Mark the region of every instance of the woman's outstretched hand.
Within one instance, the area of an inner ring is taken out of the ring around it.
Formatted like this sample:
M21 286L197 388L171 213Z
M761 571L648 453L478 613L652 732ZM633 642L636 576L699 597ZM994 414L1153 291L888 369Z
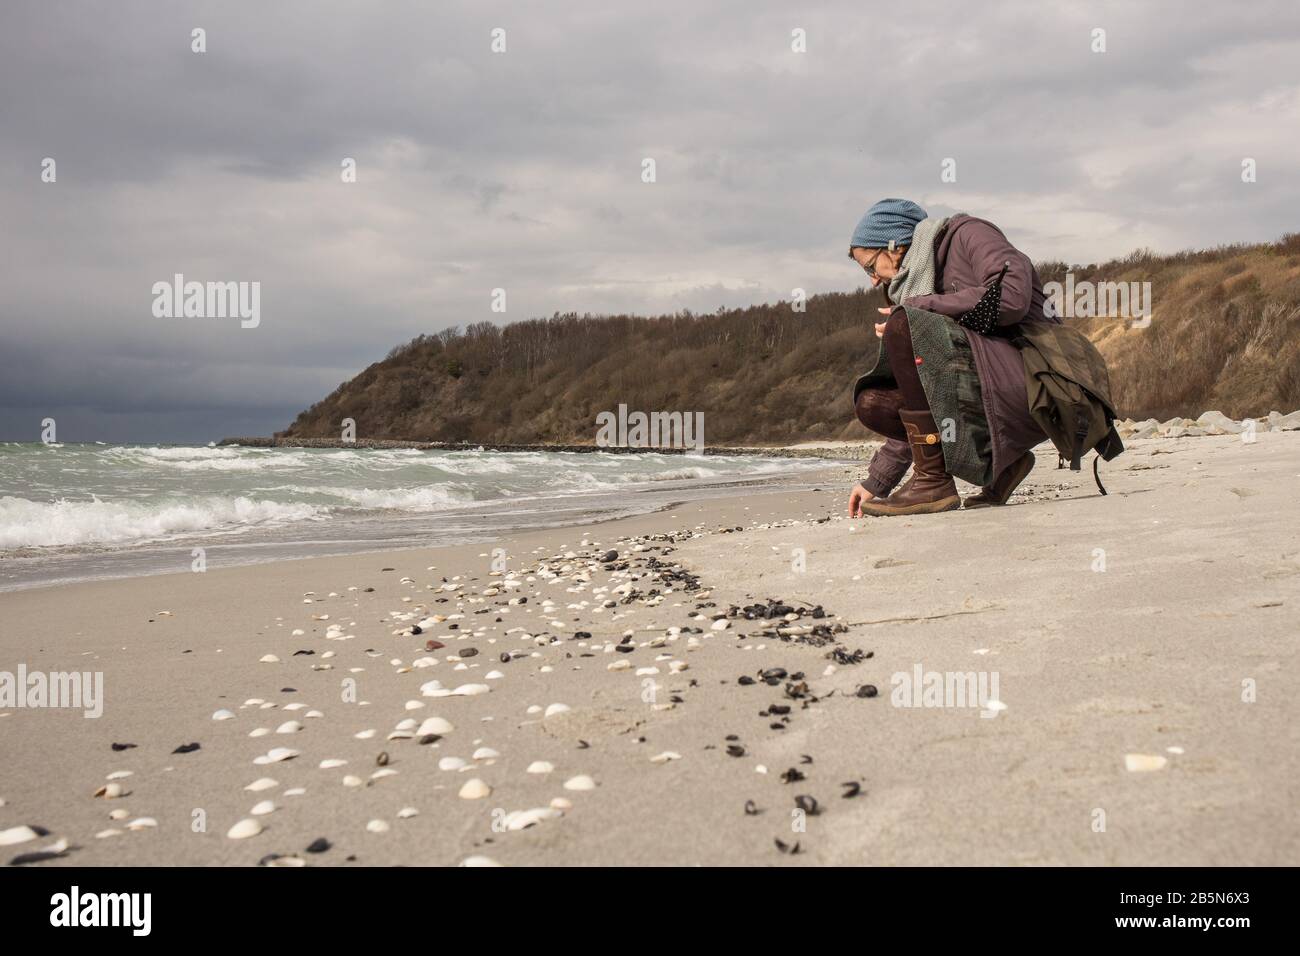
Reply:
M849 517L854 518L862 516L861 506L863 502L873 499L874 496L860 484L856 484L852 490L849 501L848 509Z

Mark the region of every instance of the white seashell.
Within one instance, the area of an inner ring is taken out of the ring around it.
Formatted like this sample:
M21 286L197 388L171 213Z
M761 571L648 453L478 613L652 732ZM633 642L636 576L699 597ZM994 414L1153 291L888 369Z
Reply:
M132 776L134 772L132 771L116 771L107 775L106 780L114 780L123 779ZM0 800L0 806L3 806L3 802Z
M450 692L458 696L474 696L489 693L491 689L488 685L475 683L460 685Z
M366 830L371 833L385 833L390 830L390 826L386 821L378 819L373 819L366 824Z
M269 728L256 728L248 733L249 738L257 738L271 734Z
M142 817L134 819L125 825L128 830L136 831L155 828L158 826L156 819L151 817Z
M445 693L443 686L440 681L435 680L431 680L421 685L420 690L422 695L427 697L432 696L437 696Z
M123 831L115 828L109 828L104 830L100 831L95 834L95 839L105 839L115 836L122 835Z
M422 722L416 732L420 736L431 734L442 735L450 733L454 730L454 726L448 721L439 717L429 717Z
M286 711L293 712L304 709L308 706L299 702L295 702L285 705L282 709Z
M665 751L651 758L651 763L667 763L667 762L681 759L681 754L670 751Z
M355 739L362 739L360 740L370 739L374 737L377 732L373 729L366 729L353 735Z
M287 748L273 748L265 755L255 758L253 762L256 764L261 765L288 760L300 756L300 752Z
M607 667L607 671L621 671L630 669L632 665L627 659L621 659L610 663Z
M1166 757L1158 755L1132 754L1125 754L1125 769L1131 772L1144 772L1157 771L1164 768L1168 762Z
M653 666L646 666L636 669L635 676L651 676L659 674L660 672L658 668Z
M554 769L553 763L538 760L531 763L525 772L532 774L544 774L551 773Z
M283 795L286 797L300 796L306 794L306 789L301 787L291 788L284 791Z
M263 865L270 867L287 867L298 868L307 866L303 858L296 856L277 856L266 861Z
M416 729L417 723L414 718L405 718L396 725L395 726L395 730L408 731L412 731Z
M545 708L544 717L548 718L552 716L570 711L570 707L562 703L553 703Z
M317 710L310 710L303 716L306 718L321 718L325 715L321 711Z
M464 759L453 756L447 756L440 759L438 765L440 770L449 771L460 770L468 765Z
M264 829L263 825L258 821L250 818L246 818L233 825L227 832L227 837L236 840L249 838L260 834Z
M730 622L724 618L713 622L710 629L717 631L728 629L730 626Z
M266 815L275 811L276 807L273 801L267 800L258 803L250 810L250 814L254 816Z
M419 813L418 809L411 807L405 807L398 811L397 816L400 819L408 819L418 815Z
M566 781L563 785L565 789L573 791L588 791L596 789L596 784L592 777L584 774L573 777Z
M340 758L328 758L320 762L319 767L321 769L332 769L346 765L348 761Z
M259 659L259 662L264 663L280 663L280 658L273 654L266 654Z
M126 793L123 787L120 783L113 782L105 785L96 790L94 794L95 798L113 799L121 797Z
M540 705L532 705L527 708L526 713L530 714L534 714L541 713L543 709Z
M411 739L415 736L411 731L399 730L395 730L387 735L388 740Z
M290 720L277 727L275 732L278 734L287 734L299 732L303 729L303 725L299 722L295 720Z
M109 814L110 819L117 821L124 820L128 818L130 814L126 809L121 808L112 810Z
M573 804L569 799L557 796L550 801L550 806L555 809L562 810L572 809Z
M472 760L481 760L494 759L500 756L498 752L491 748L487 747L480 747L472 755Z
M472 778L463 785L459 792L459 797L463 799L481 799L490 795L492 791L490 787L479 778Z
M258 792L279 786L278 781L268 777L262 777L243 788L247 791Z
M391 768L379 768L370 775L370 779L380 779L389 776L397 775L398 771Z
M36 839L39 835L32 829L25 825L21 825L6 830L0 831L0 846L10 846Z
M541 807L507 813L502 822L505 824L507 830L516 831L528 828L544 820L557 818L563 815L560 810L550 807Z
M493 670L484 675L486 680L492 680L503 679L504 675L500 670Z
M410 711L424 708L426 706L423 702L415 700L410 700L404 705L406 710Z
M349 787L354 787L361 786L364 782L360 777L353 775L345 775L342 781L343 785Z
M460 867L500 867L503 865L488 857L480 855L476 855L467 858L460 863Z
M212 716L212 720L217 721L232 719L236 716L232 711L225 709L218 709Z

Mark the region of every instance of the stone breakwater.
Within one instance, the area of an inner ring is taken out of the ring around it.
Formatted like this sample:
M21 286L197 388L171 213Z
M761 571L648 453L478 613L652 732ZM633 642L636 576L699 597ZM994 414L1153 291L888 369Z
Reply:
M303 448L354 448L462 451L477 450L504 452L636 453L687 454L693 449L614 447L604 447L590 444L506 444L360 439L350 442L327 438L234 437L222 439L218 444L224 446ZM1153 418L1140 421L1125 419L1115 422L1121 438L1175 438L1244 433L1253 427L1256 432L1300 430L1300 409L1287 414L1274 411L1257 419L1234 420L1218 411L1206 411L1195 419L1175 417L1163 423ZM840 461L868 461L880 445L879 441L865 441L860 443L835 443L824 446L777 447L709 446L702 451L704 455L727 456L745 455L792 458L816 458Z
M359 439L349 442L339 439L319 438L231 437L218 442L218 446L239 446L257 448L347 448L439 450L443 451L544 452L635 454L651 453L670 455L685 455L694 453L694 449L606 446L590 444L552 444L548 443L526 444L464 443L375 439ZM744 455L791 458L817 458L837 460L858 460L869 458L878 446L879 442L865 442L860 445L798 448L708 446L702 451L705 456L731 456Z
M1152 418L1139 422L1128 419L1116 422L1117 429L1122 438L1172 438L1235 434L1241 434L1250 430L1252 426L1256 432L1300 430L1300 409L1286 415L1273 410L1266 416L1255 419L1234 420L1218 411L1206 411L1196 419L1174 417L1162 423Z

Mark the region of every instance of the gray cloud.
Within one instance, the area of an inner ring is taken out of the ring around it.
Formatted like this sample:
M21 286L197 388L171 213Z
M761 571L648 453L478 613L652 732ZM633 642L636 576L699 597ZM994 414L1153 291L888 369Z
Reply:
M807 9L767 2L611 4L387 3L379 7L344 2L55 4L18 0L0 6L0 288L0 438L34 440L42 417L56 417L64 440L206 440L237 432L269 432L395 345L417 334L488 319L491 289L507 288L510 320L567 311L698 311L788 297L791 289L849 290L862 280L842 254L855 220L881 195L908 195L937 213L962 209L994 219L1034 258L1098 261L1147 245L1160 251L1271 239L1295 227L1300 40L1300 9L1282 0L1233 7L1171 3L916 3L889 11L846 1ZM178 272L194 279L261 281L262 326L244 331L234 319L154 319L150 286ZM506 28L508 53L489 52L489 30ZM207 29L208 53L190 53L190 29ZM1242 157L1258 160L1259 182L1240 182ZM43 157L58 161L58 183L39 181ZM1089 52L1092 28L1107 30L1107 53ZM344 157L358 161L358 183L339 181ZM807 30L808 53L790 52L790 31ZM943 158L957 160L957 183L939 182ZM642 158L656 159L658 182L640 182Z

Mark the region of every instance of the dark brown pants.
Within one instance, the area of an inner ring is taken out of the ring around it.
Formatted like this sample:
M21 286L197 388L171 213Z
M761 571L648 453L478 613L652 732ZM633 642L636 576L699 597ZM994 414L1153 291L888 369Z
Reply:
M886 322L884 341L887 355L897 388L867 388L857 396L856 411L859 421L874 432L891 438L908 439L898 414L901 408L910 411L928 411L929 407L917 368L916 359L906 315L902 310L896 310Z

